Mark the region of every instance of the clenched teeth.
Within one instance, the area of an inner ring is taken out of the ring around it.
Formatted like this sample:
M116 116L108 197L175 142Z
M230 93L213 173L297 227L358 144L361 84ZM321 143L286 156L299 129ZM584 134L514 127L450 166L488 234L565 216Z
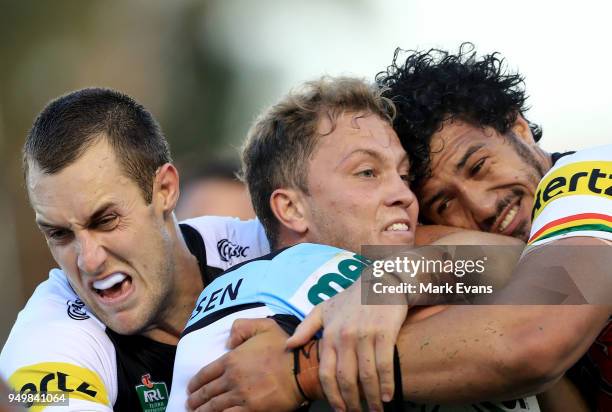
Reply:
M115 273L101 280L98 280L93 283L93 287L99 291L109 289L118 284L124 281L127 277L127 275L120 273Z
M503 232L512 221L516 215L519 209L519 205L512 207L512 208L506 215L501 223L499 227L499 232Z
M395 223L386 228L386 231L407 231L409 230L409 226L407 224L403 223Z

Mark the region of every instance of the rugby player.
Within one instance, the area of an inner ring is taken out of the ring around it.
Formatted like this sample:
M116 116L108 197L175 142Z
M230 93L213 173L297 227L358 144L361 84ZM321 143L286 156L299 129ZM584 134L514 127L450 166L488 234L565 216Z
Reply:
M496 53L477 58L473 44L465 43L455 54L440 50L416 51L405 56L398 50L391 66L377 78L380 85L388 88L388 96L393 96L399 113L394 126L411 158L415 190L420 201L422 222L486 231L516 237L528 242L527 252L541 253L541 264L560 265L564 263L554 257L556 245L571 244L573 253L563 258L567 262L583 262L582 270L576 270L574 281L590 303L610 303L611 280L605 269L607 255L589 262L589 249L579 246L598 245L598 254L609 250L612 237L612 145L572 152L548 153L536 143L542 138L542 129L525 118L527 98L522 75L506 71L503 59ZM612 364L608 355L612 347L609 321L586 355L567 373L582 390L591 410L612 410ZM577 338L571 328L577 322L588 322L592 325L600 324L601 314L592 312L584 319L586 308L570 308L562 334L557 340L542 341L542 346L550 343L550 350L559 361L557 367L571 365L557 350L563 345L585 346L591 335ZM556 391L549 391L543 399L553 407L563 408L563 404L553 397ZM525 282L517 279L511 290L524 294L528 288ZM538 319L553 322L555 308L550 307ZM609 308L599 307L604 317ZM547 251L536 251L546 245L551 248Z
M243 153L246 180L258 215L271 242L273 253L229 270L204 290L182 336L177 352L169 411L183 410L188 394L188 381L199 369L227 352L226 344L234 319L273 317L280 323L295 321L290 330L317 304L351 285L359 276L368 260L353 253L364 244L391 245L413 245L418 205L409 187L407 157L391 125L392 106L380 96L380 91L355 78L324 78L305 85L265 112L252 128ZM277 402L269 410L290 410L305 400L292 379L281 379L265 382L256 383L260 391L249 406L263 411L261 400L273 396ZM394 323L396 328L381 336L378 357L393 361L393 346L398 331L406 316L407 307L403 304L394 314L386 307L379 307L371 325ZM232 398L220 396L210 408L217 410L231 406ZM265 368L280 368L284 363L271 364L265 361ZM372 410L381 410L379 400L369 405ZM479 234L484 241L493 241L495 237ZM196 409L200 404L190 402L189 407ZM523 401L533 405L534 398ZM262 368L262 357L256 357ZM275 395L287 389L283 396ZM214 395L209 391L204 397Z
M575 268L585 256L557 256L554 246L563 244L609 247L611 206L608 178L612 175L610 146L563 157L545 152L536 145L541 133L524 119L525 96L520 75L505 74L496 55L477 59L473 53L454 55L433 51L409 55L404 65L395 63L378 80L399 108L395 124L403 144L415 161L412 167L417 178L417 192L425 202L420 214L432 222L500 233L530 240L530 254L544 265ZM419 402L468 402L480 399L501 399L543 391L551 387L587 350L610 316L610 306L490 306L452 307L435 316L401 329L398 341L404 397ZM362 344L366 331L361 326L368 314L364 309L359 316L346 316L356 312L355 302L359 302L360 292L358 282L345 292L316 307L290 344L299 345L324 325L322 345L331 361L323 354L320 374L327 397L335 408L344 409L346 404L353 406L358 395L356 383L365 359L373 360L370 346ZM570 279L596 301L605 302L612 289L607 271L610 253L589 257L589 270L576 270ZM230 376L215 377L214 369L224 365L220 361L200 372L192 384L194 397L215 387L222 387ZM533 275L524 260L519 265L508 289L529 295ZM233 374L244 376L253 364L247 361L250 352L240 351L233 359ZM244 322L234 332L242 339L266 329L261 322L250 325ZM600 352L595 358L604 359L610 339L606 337L591 349ZM599 408L605 410L605 388L609 386L609 378L600 381ZM231 389L246 399L261 388L252 384L248 391L244 387ZM366 375L382 381L381 369L370 365ZM261 347L266 345L262 339L250 345ZM603 365L602 375L609 372L611 367ZM530 217L536 197L533 225ZM335 362L335 356L349 361Z
M39 227L59 268L50 271L49 278L38 287L19 316L0 355L0 374L20 394L60 393L69 396L67 402L56 406L62 410L115 411L163 411L167 402L177 341L197 298L204 286L232 264L268 253L269 247L261 225L256 221L243 222L232 218L195 218L179 224L173 213L179 194L179 175L171 160L168 144L157 123L148 111L128 96L108 89L83 89L58 98L47 105L36 119L24 145L23 156L27 192ZM32 404L34 410L44 408L39 404Z

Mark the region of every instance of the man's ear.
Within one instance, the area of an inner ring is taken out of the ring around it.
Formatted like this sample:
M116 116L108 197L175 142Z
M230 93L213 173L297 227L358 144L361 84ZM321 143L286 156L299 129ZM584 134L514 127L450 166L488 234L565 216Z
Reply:
M179 196L179 175L177 169L170 163L166 163L157 170L153 185L153 203L163 212L164 216L168 215L175 209Z
M529 124L523 116L519 113L511 129L514 134L521 140L525 143L532 146L536 144Z
M270 197L270 206L272 211L277 219L283 227L299 234L303 234L307 231L308 227L307 221L305 217L305 205L303 199L303 195L300 191L293 189L276 189Z

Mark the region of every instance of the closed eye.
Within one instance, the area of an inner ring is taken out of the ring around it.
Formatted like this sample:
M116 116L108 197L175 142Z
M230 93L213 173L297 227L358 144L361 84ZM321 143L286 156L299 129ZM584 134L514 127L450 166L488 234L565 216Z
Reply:
M101 218L93 223L91 227L96 228L102 230L113 230L116 225L118 221L118 216L114 214L109 214L111 215L106 215Z
M64 229L50 229L45 232L47 238L57 242L61 242L66 240L70 237L72 233L70 230Z
M482 158L471 168L469 174L471 175L469 176L474 176L478 174L485 164L486 160L486 158Z

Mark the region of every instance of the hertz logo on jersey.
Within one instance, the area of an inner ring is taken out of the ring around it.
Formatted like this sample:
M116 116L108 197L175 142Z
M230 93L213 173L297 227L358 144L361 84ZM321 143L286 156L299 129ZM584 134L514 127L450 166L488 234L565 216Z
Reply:
M608 161L584 161L570 164L554 170L539 183L535 198L532 214L532 220L536 218L549 203L562 197L577 195L588 195L604 197L608 199L612 199L612 162Z
M111 406L103 383L98 374L88 369L67 363L59 362L44 362L23 367L15 371L9 379L9 385L21 394L30 394L53 392L68 393L68 399L79 399ZM31 405L31 411L39 411L47 406Z

